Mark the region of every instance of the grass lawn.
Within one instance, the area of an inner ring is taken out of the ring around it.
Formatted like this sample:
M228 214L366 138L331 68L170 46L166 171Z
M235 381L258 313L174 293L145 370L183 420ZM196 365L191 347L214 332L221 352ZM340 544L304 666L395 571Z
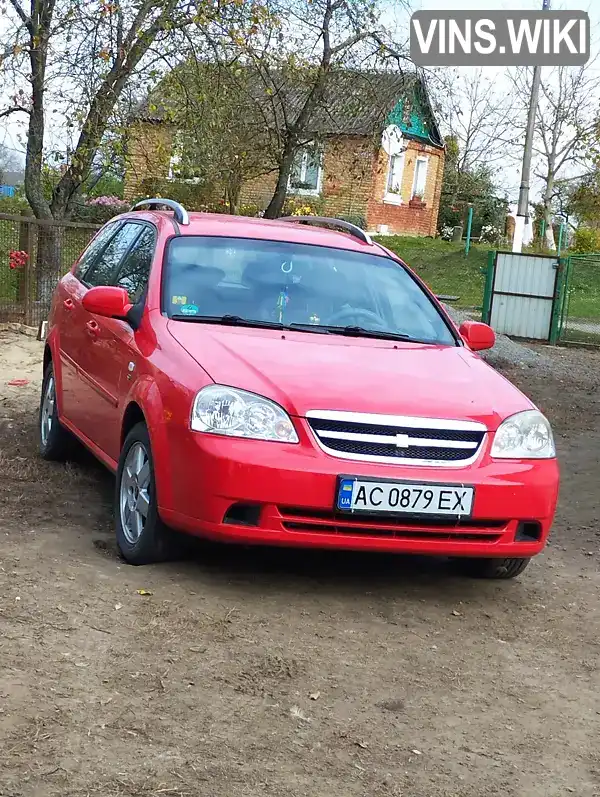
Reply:
M482 303L485 277L481 270L487 266L487 254L490 247L486 245L473 245L467 257L464 252L464 244L446 242L439 239L396 236L388 236L378 239L382 244L393 251L405 261L427 284L437 294L460 296L455 305L466 307L480 307Z
M586 319L600 319L600 257L596 256L597 259L589 259L579 256L574 256L571 261L571 267L569 283L568 316L573 318Z

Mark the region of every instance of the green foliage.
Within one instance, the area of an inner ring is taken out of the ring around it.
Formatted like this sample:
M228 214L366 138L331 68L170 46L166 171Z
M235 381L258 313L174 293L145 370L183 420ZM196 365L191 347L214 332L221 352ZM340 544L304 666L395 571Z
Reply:
M584 224L590 227L600 227L600 166L596 166L593 172L574 184L570 185L567 202L567 211L578 220L580 224Z
M3 213L17 215L22 215L22 211L30 211L29 205L20 192L16 192L14 197L0 196L0 213Z
M362 215L341 215L337 218L352 224L362 229L366 229L366 217Z
M111 174L104 174L100 179L92 181L93 185L89 189L84 184L83 191L89 198L104 196L116 196L122 199L123 195L124 186L122 178Z
M592 252L596 253L600 252L600 229L596 229L587 227L580 227L575 230L573 242L571 249L573 253L583 254Z
M298 215L309 215L318 216L323 215L324 201L321 197L317 197L295 196L291 195L286 197L282 213L283 216Z
M480 237L483 228L492 227L503 231L508 207L507 199L498 197L490 170L482 167L462 171L458 169L459 155L458 141L453 137L446 137L446 153L438 222L438 229L460 225L465 226L469 203L473 205L473 216L472 237Z
M221 194L232 208L238 208L241 187L244 182L266 173L276 165L273 150L273 133L266 121L256 94L256 73L240 66L238 62L207 63L189 59L168 74L153 93L153 99L163 116L177 128L175 152L178 161L173 170L174 176L186 180L194 180L204 187L204 198L195 190L192 195L196 202L215 203L215 193Z
M228 212L229 208L225 200L214 187L203 182L194 183L181 180L166 180L150 177L142 181L140 195L136 201L153 197L162 197L171 199L180 203L188 210L195 211Z
M103 224L118 215L129 209L129 204L116 205L93 205L85 202L81 202L73 207L71 218L72 221L91 224Z

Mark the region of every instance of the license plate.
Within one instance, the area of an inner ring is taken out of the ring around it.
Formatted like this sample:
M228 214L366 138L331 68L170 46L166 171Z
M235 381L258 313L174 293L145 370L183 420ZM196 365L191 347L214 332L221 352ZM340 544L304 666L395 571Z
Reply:
M358 478L344 477L339 480L336 506L339 511L359 513L400 513L414 515L429 515L463 517L469 517L473 511L474 487L408 482L395 482L366 480Z

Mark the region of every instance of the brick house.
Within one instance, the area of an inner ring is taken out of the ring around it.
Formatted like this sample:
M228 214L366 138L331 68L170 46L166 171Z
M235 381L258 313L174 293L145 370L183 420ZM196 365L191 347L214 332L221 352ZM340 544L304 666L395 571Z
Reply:
M306 144L298 150L288 185L288 195L317 208L320 214L349 219L373 232L429 236L435 236L444 168L444 146L424 84L419 78L395 73L354 73L344 72L331 81L324 101L314 114ZM172 179L174 146L178 130L164 120L163 114L154 105L152 113L142 110L130 128L125 189L126 198L137 197L142 179L149 174L159 178ZM264 209L272 197L276 182L276 173L272 169L261 176L247 181L241 187L241 203Z

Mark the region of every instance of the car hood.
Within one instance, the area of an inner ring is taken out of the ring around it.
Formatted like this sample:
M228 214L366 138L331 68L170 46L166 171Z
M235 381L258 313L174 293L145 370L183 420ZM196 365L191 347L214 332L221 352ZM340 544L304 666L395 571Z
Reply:
M492 431L508 416L533 407L532 403L515 387L474 353L464 347L446 347L362 338L260 329L223 327L170 320L168 324L170 334L202 367L216 383L238 387L267 397L282 405L290 414L304 417L309 410L330 410L474 420L484 423Z

